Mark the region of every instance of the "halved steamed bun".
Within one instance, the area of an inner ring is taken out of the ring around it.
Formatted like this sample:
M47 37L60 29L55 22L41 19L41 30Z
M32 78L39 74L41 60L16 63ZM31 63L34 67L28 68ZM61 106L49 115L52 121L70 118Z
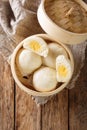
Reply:
M59 55L56 59L56 65L57 77L57 81L60 82L65 82L69 81L72 75L72 69L71 64L69 59L68 59L63 55Z
M41 57L38 55L28 50L24 49L20 49L17 55L16 59L16 63L19 70L23 76L26 75L30 74L34 71L41 66L42 62Z
M59 45L56 43L49 43L48 46L49 47L49 51L47 57L44 58L43 56L42 59L43 65L45 65L49 67L56 68L56 58L57 56L62 54L66 56L66 58L67 56L68 58L67 53L64 48Z
M34 52L39 55L42 56L46 57L48 53L48 48L47 44L44 40L44 39L41 38L36 36L31 36L33 37L30 37L24 41L23 47L26 49L27 49Z
M47 92L55 89L57 84L56 74L56 70L48 67L44 67L42 68L41 68L35 71L33 75L33 85L36 90L42 92Z

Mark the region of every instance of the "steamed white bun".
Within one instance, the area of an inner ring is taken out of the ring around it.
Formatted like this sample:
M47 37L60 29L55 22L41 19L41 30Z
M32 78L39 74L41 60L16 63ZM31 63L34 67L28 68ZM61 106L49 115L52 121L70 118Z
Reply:
M71 77L73 72L72 73L72 69L71 64L69 59L68 59L63 55L59 55L56 59L56 65L57 77L57 81L60 82L65 82L69 81Z
M41 56L46 57L48 54L48 50L49 52L47 44L44 39L40 38L42 37L34 36L32 36L24 40L23 48L24 46L24 48L29 50Z
M56 68L56 58L57 56L62 54L67 57L68 57L67 54L67 53L64 48L59 45L56 43L49 43L48 45L49 49L49 53L48 53L47 57L44 58L43 56L42 59L43 65L45 65L49 67Z
M16 59L16 63L18 68L23 76L26 75L30 74L34 71L41 66L42 62L41 57L38 55L30 51L25 49L21 49L18 53Z
M34 88L38 91L43 92L47 92L55 89L57 84L56 74L56 70L53 69L48 67L44 67L42 68L41 68L34 72L33 77L33 82Z

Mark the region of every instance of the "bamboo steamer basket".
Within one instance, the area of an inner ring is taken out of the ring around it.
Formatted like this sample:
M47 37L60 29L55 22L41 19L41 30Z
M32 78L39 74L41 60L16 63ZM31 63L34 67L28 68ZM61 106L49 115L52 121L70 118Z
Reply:
M18 86L23 90L30 95L34 96L35 98L39 97L40 98L45 98L47 101L46 97L47 98L50 96L52 96L58 93L64 89L66 87L70 80L68 82L64 83L54 90L49 92L42 92L44 93L36 91L31 89L31 87L29 88L27 87L20 81L18 76L16 66L17 68L16 63L16 57L18 52L23 46L23 42L25 39L20 43L19 43L17 47L15 49L11 57L11 68L12 74ZM53 41L57 43L65 49L71 62L72 70L73 72L74 70L74 63L73 56L71 52L67 46L61 43L58 42L60 41L54 40L55 39L50 36L51 35L46 34L38 34L34 36L39 36L46 40L48 40ZM28 36L27 40L29 38Z
M45 32L54 37L54 39L55 39L65 44L78 44L84 42L87 38L87 4L81 0L70 0L72 1L67 0L63 1L59 0L42 0L37 13L38 20L41 26ZM72 30L67 30L70 28ZM53 4L54 2L54 6L53 8ZM72 19L73 14L74 16ZM72 24L73 19L74 21ZM59 14L58 12L59 10Z

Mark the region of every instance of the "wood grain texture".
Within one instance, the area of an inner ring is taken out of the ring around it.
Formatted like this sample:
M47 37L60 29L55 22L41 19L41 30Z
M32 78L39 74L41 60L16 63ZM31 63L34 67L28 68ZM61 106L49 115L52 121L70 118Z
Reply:
M2 56L0 54L0 130L13 130L14 128L14 82L11 74L10 67L6 61L4 61Z
M68 90L64 89L66 90L64 90L57 95L52 98L49 102L42 107L42 129L40 130L59 130L57 129L62 130L68 130Z
M83 68L82 69L81 74L77 82L76 83L76 87L74 89L70 90L69 95L69 130L86 130L87 128L87 48L86 50L86 55L85 64Z
M16 84L14 88L14 82L11 73L10 68L6 61L4 61L2 56L0 54L0 130L14 130L14 126L15 126L15 130L86 130L87 128L87 68L87 59L86 57L85 65L82 70L82 72L76 84L76 87L68 92L69 91L65 89L57 95L52 98L47 104L38 107L28 94L23 91L22 91ZM9 56L13 50L16 45L15 43L8 39L8 38L1 28L0 29L0 53L4 55L5 58ZM35 0L33 0L29 6L32 11L36 11L37 7L37 3L41 0L39 0L34 5ZM6 42L5 43L5 44L2 43ZM87 52L86 55L87 57Z
M17 85L16 88L16 130L25 130L23 129L30 130L57 130L59 128L61 130L68 130L68 90L65 90L58 95L54 96L48 103L42 106L40 106L38 107L34 102L29 95L24 92L19 88L18 87Z
M15 109L16 115L16 130L41 130L41 108L39 107L37 107L36 103L32 100L31 96L26 93L16 86L16 111Z

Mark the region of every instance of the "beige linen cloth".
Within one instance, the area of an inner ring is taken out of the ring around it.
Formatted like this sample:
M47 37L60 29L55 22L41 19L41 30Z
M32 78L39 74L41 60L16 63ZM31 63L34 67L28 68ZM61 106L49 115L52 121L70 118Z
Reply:
M6 2L0 2L0 21L1 25L8 36L10 36L15 42L19 42L25 38L26 37L30 35L37 34L35 33L40 33L41 31L41 29L37 20L36 11L39 4L40 0L37 0L37 3L36 0L9 0L9 3L8 1ZM32 4L35 3L34 6ZM33 8L31 7L33 6Z
M31 35L41 33L43 32L38 22L36 13L38 6L40 2L40 0L6 0L2 1L0 0L0 26L1 24L0 31L0 52L5 56L3 57L8 58L9 54L10 56L11 54L18 43L26 37ZM66 87L71 88L75 87L75 84L78 79L78 78L80 74L82 66L83 68L85 57L85 51L87 43L87 41L85 41L85 42L78 45L68 45L70 48L74 56L75 65L75 69L73 77L70 83L70 84ZM2 29L3 27L3 31Z

